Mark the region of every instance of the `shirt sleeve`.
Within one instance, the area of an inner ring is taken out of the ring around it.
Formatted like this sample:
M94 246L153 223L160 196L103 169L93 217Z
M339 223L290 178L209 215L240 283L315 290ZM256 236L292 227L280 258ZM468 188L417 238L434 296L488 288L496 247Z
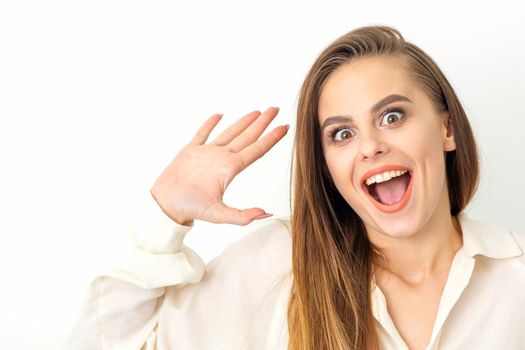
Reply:
M108 268L92 281L87 294L80 317L69 337L67 348L91 350L106 349L123 350L147 348L157 323L160 309L168 286L173 286L198 283L204 275L205 265L200 257L183 243L184 236L192 227L177 224L163 213L148 191L137 212L130 220L127 233L130 244L112 257Z

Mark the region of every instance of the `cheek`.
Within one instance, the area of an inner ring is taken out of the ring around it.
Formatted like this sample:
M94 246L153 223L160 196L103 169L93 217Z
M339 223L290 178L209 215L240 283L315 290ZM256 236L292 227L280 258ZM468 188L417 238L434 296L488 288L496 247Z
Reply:
M427 130L423 130L419 133L414 133L413 143L411 146L411 151L407 148L405 149L413 158L419 171L424 186L430 186L431 189L437 190L441 188L440 184L443 182L445 174L445 168L444 153L442 145L441 135L434 129Z
M437 132L431 132L426 135L425 140L422 141L424 146L421 148L421 152L425 151L424 152L435 161L442 163L444 155L443 145L441 135Z
M424 125L416 130L410 131L410 137L406 137L402 142L402 147L408 154L412 154L416 159L427 159L429 158L433 160L443 157L443 152L442 137L437 126L432 124Z
M341 194L346 198L348 194L353 187L354 168L355 158L350 150L342 151L334 150L325 155L327 166L334 183Z

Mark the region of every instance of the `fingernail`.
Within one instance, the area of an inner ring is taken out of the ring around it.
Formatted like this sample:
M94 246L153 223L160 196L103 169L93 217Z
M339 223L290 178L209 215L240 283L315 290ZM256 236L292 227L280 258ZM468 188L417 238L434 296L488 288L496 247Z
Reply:
M288 131L290 127L290 124L286 124L285 126Z
M267 214L263 214L256 217L253 219L256 220L263 219L269 217L273 215L274 214L265 213Z
M275 107L273 107L277 112L280 111L280 108L278 107L273 106Z

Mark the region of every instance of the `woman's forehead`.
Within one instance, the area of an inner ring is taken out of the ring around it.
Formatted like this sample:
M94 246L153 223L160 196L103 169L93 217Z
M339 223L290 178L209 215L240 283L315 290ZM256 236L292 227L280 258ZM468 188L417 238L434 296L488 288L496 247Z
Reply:
M398 58L383 56L369 58L361 58L341 66L329 75L321 91L319 102L319 116L321 121L331 115L368 113L378 102L392 95L402 96L411 101L419 88L409 73L407 65Z

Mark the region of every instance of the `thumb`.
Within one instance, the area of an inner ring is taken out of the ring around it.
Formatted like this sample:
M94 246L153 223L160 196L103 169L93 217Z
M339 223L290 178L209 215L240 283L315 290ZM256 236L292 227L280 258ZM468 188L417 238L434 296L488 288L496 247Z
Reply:
M246 225L256 219L260 219L268 217L274 214L267 214L263 209L259 208L252 208L241 210L234 208L229 207L222 203L217 203L217 207L211 221L218 223L226 223L240 225Z

